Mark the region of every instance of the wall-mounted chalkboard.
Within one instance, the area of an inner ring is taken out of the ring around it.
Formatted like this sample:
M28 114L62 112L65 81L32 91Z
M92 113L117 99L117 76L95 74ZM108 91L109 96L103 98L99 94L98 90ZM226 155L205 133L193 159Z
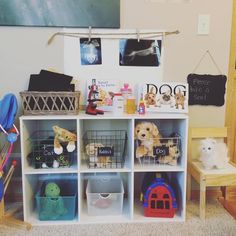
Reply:
M224 100L225 92L225 86L227 78L225 75L212 75L206 74L202 75L198 74L189 74L187 78L187 79L189 86L189 105L209 105L220 106L224 105L225 99Z

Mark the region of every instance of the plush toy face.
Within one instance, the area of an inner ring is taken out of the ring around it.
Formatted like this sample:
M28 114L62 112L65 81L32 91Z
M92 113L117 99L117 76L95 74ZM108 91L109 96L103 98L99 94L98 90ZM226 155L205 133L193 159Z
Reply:
M45 196L48 197L58 197L60 194L60 190L59 186L55 183L51 182L52 183L48 183L45 188Z
M68 142L73 141L75 142L77 137L76 134L74 134L65 129L61 128L57 126L53 126L53 129L55 133L55 138L56 138L62 142Z
M159 131L157 127L154 123L150 122L142 122L138 124L137 124L135 128L135 137L140 140L148 139L153 138L157 138L159 134Z
M213 153L214 155L214 153L216 149L216 140L209 138L205 139L204 139L200 141L200 151L201 155L206 156L211 156Z
M97 156L98 152L98 148L100 147L104 147L104 145L100 143L90 143L86 145L86 154L89 156Z
M169 147L169 155L174 158L178 158L180 155L180 151L177 145L175 144L171 145Z

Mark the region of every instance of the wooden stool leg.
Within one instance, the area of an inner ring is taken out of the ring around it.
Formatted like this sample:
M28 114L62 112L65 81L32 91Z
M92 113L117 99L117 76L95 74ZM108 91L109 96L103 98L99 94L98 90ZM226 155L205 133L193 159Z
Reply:
M4 199L2 199L2 201L0 203L0 220L4 217L5 213Z
M200 219L204 220L205 219L205 215L206 201L206 184L204 180L201 180L200 183Z
M226 190L226 186L222 186L221 189L222 195L224 199L225 201L227 197Z
M187 175L187 200L190 201L191 199L191 175L189 172Z

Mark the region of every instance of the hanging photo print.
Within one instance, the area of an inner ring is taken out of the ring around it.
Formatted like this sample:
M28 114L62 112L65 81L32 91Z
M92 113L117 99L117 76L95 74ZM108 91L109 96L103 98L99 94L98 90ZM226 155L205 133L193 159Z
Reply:
M0 0L0 26L16 26L59 27L90 27L88 26L99 28L120 28L120 0L100 0L98 1L92 0L26 0Z
M81 65L95 65L102 64L101 51L101 39L99 38L91 38L90 40L87 38L81 38L80 41L80 51L81 61Z
M157 67L160 65L161 53L161 49L162 41L160 40L146 40L128 39L121 39L119 43L120 51L119 53L120 57L120 66L152 66Z

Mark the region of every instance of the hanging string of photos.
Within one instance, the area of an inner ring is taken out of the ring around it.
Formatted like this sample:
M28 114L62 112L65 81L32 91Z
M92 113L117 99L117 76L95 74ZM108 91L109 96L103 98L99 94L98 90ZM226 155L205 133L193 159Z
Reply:
M179 30L171 31L143 31L143 32L137 29L133 32L127 32L120 30L119 30L112 32L99 32L93 31L92 33L92 29L90 26L88 32L59 32L55 33L50 37L48 41L48 45L50 45L53 41L56 36L72 37L77 38L82 38L86 37L90 40L92 38L97 38L95 37L110 39L137 39L138 41L142 39L151 39L163 36L166 36L180 33Z

